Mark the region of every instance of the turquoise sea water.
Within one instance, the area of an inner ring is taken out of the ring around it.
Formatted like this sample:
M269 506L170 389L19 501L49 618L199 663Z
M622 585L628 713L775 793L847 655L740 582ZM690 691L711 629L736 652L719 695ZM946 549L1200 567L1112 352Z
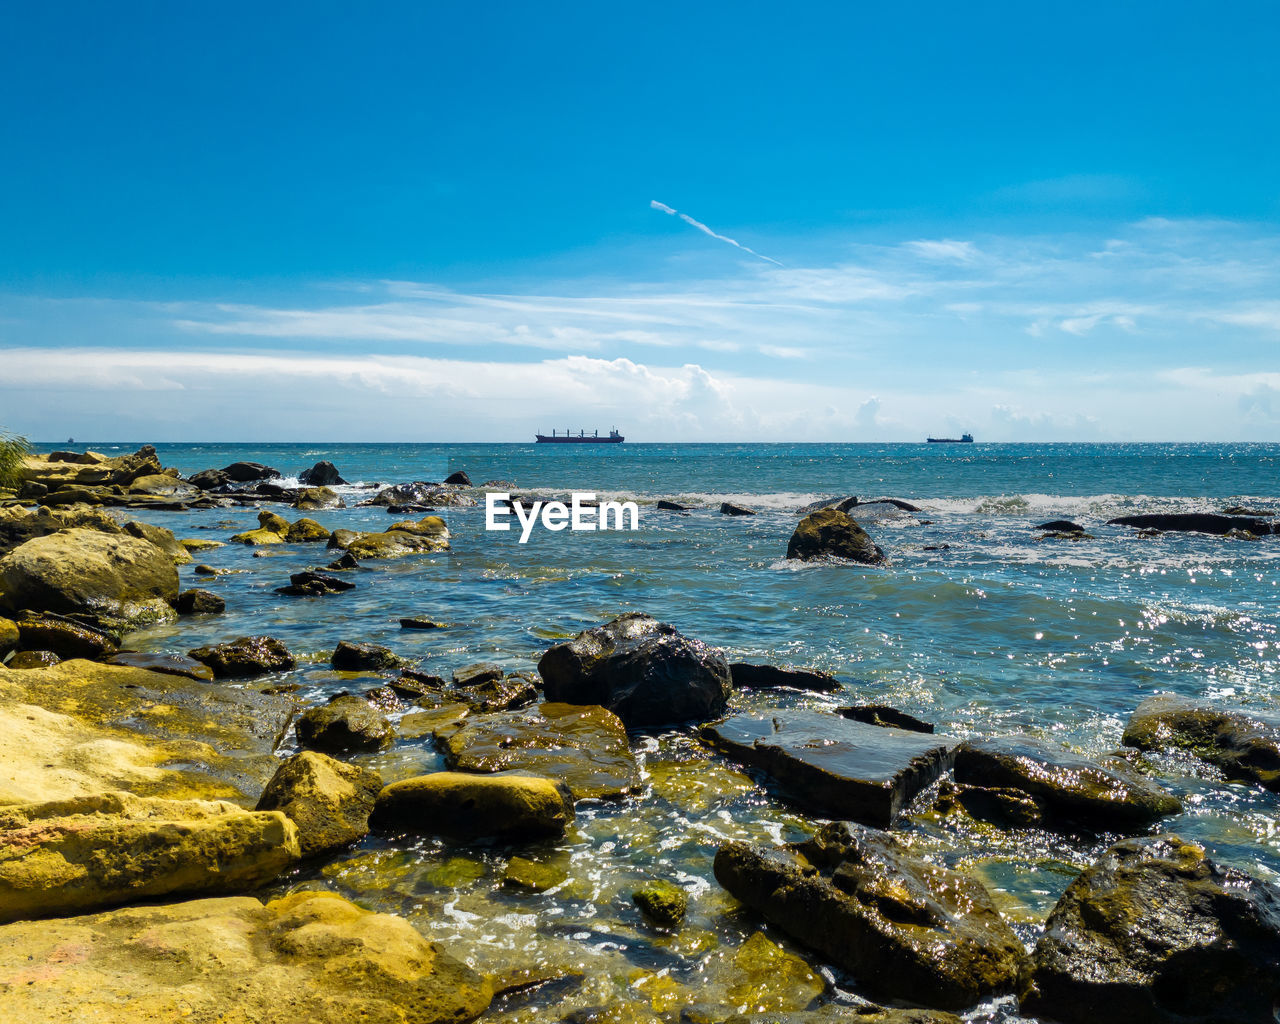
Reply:
M959 736L1013 731L1051 735L1095 755L1117 749L1126 717L1143 697L1162 690L1276 711L1280 704L1280 536L1250 541L1190 534L1143 537L1105 520L1137 512L1215 510L1237 504L1280 512L1280 444L646 445L617 446L453 445L158 445L161 461L189 473L243 459L265 462L291 477L320 459L331 459L354 486L340 489L353 507L373 484L435 479L464 468L476 485L498 479L539 494L585 490L641 503L640 529L632 533L536 533L525 546L514 533L486 533L483 507L443 510L454 539L449 553L382 563L357 575L358 590L338 597L298 600L273 593L291 573L333 557L314 544L255 550L232 545L197 556L218 566L253 570L198 583L224 594L228 614L159 628L132 638L136 647L177 650L252 632L271 632L308 658L292 677L317 697L354 686L327 668L328 653L340 638L381 642L439 672L482 659L530 669L548 643L627 610L645 610L731 655L828 669L845 679L847 693L831 698L777 694L739 700L829 706L851 701L890 703ZM972 830L922 814L902 826L921 848L985 878L1029 937L1072 876L1106 841ZM1280 879L1280 798L1173 758L1152 762L1163 783L1184 798L1186 812L1162 824L1257 874ZM823 497L906 498L925 510L914 517L878 514L860 520L890 558L886 568L797 564L783 558L800 507ZM583 854L599 858L643 823L622 873L671 857L695 892L711 891L708 840L688 850L669 838L715 819L613 805L585 811ZM147 516L182 535L220 539L256 524L256 509L235 508ZM368 903L405 912L407 892L431 889L417 879L403 892L390 869L324 876ZM758 793L726 806L734 825L782 837L803 827ZM462 901L458 916L424 915L421 926L455 943L481 943ZM385 528L392 518L380 507L310 513L327 527ZM382 756L389 774L438 765L427 741ZM1095 536L1082 542L1040 540L1035 523L1071 518ZM456 625L437 634L400 631L397 618L421 613ZM674 757L684 739L636 739L652 758ZM687 515L655 511L658 497L706 506ZM716 511L724 499L757 508L755 517L729 518ZM403 857L372 842L363 857ZM476 916L496 914L490 894ZM442 851L424 846L417 856L438 859Z

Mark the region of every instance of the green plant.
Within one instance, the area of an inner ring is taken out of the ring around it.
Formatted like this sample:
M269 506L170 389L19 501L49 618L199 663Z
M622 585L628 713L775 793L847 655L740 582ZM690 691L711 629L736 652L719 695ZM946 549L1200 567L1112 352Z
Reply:
M21 484L23 463L30 450L30 445L27 438L0 430L0 487L17 489Z

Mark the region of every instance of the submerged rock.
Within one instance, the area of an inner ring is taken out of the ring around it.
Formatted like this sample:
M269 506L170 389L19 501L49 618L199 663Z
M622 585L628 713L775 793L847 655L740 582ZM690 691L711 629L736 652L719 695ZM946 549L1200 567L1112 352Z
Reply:
M300 483L307 487L330 487L348 483L341 476L332 462L324 460L317 463L311 468L300 473L298 477Z
M1267 789L1280 792L1280 715L1192 700L1169 694L1157 694L1142 701L1127 723L1123 738L1123 744L1146 750L1185 750L1219 767L1230 779L1258 782Z
M533 892L542 892L555 887L565 881L567 874L563 869L553 865L513 855L509 860L503 873L503 885L508 888Z
M392 783L380 792L371 819L372 828L384 832L406 832L467 838L527 839L560 836L574 819L573 796L561 781L517 771L480 775L458 772L439 772Z
M383 784L381 776L375 771L342 762L315 751L303 751L284 761L265 789L256 806L257 811L281 811L296 825L301 856L310 857L346 847L362 838L369 830L368 819Z
M356 584L328 574L312 571L306 571L290 575L290 585L276 588L276 592L288 596L325 596L345 592L355 588Z
M173 613L168 603L178 595L178 575L171 558L149 541L122 534L114 535L77 527L30 540L0 558L0 600L6 608L63 613L84 613L137 623L172 620Z
M399 624L402 629L421 630L446 629L448 624L439 622L425 617L405 617L399 619Z
M231 641L190 650L189 656L209 666L217 678L247 678L294 668L297 662L281 641L270 636L260 635L243 637Z
M0 808L0 921L63 915L176 893L221 893L256 887L269 882L300 857L294 825L281 814L248 812L227 802L165 800L115 792L60 801Z
M603 705L632 727L688 721L704 721L724 712L732 687L728 666L720 650L681 635L674 627L642 613L627 613L605 624L581 632L572 640L551 646L537 663L548 701Z
M1036 525L1033 529L1053 533L1083 533L1085 532L1083 527L1069 520L1054 520Z
M1238 530L1257 536L1269 535L1277 531L1276 523L1268 518L1247 516L1224 515L1213 513L1156 513L1120 517L1109 520L1107 525L1118 525L1166 531L1197 532L1222 535Z
M857 523L844 512L829 507L810 514L798 524L788 544L786 558L808 561L826 557L868 564L882 564L885 560L883 552Z
M829 673L807 669L800 669L790 666L780 667L771 665L737 662L728 664L733 686L740 688L775 688L782 687L819 692L834 692L839 690L841 685L838 679Z
M1202 848L1171 835L1126 840L1114 846L1070 885L1050 915L1022 986L1021 1012L1068 1024L1178 1024L1232 1022L1270 1022L1280 996L1280 888L1209 860Z
M1177 798L1118 758L1098 762L1075 753L1063 745L1027 735L968 740L955 751L954 779L962 785L996 789L1010 789L1029 795L1043 811L1043 824L1051 827L1076 826L1121 832L1139 830L1162 817L1180 812L1183 806Z
M366 911L332 892L301 891L265 904L253 897L227 897L131 908L75 918L0 926L0 988L10 1020L30 1022L76 1019L106 1024L139 1024L144 1021L247 1022L293 1020L307 1024L465 1024L483 1013L491 999L489 982L430 943L404 918Z
M838 708L837 713L848 719L878 726L930 734L935 733L935 726L912 715L887 705L871 704Z
M395 669L401 666L402 660L387 647L370 643L339 641L331 657L331 664L334 669L341 671L375 671Z
M460 726L437 731L436 736L447 765L452 769L486 772L520 769L564 780L576 799L619 797L640 788L639 768L629 746L625 726L615 715L601 707L548 702L533 708L468 717Z
M649 921L661 928L668 929L677 929L685 917L688 907L688 893L681 887L665 880L654 880L646 883L632 893L632 899Z
M336 698L323 707L309 709L300 716L295 729L300 746L333 754L342 754L383 749L392 742L394 731L388 718L368 701L358 697L344 695Z
M715 857L715 877L729 892L774 925L855 976L860 987L876 997L946 1009L963 1010L984 999L1013 989L1026 952L1021 942L1002 919L986 889L976 880L914 857L888 833L845 822L826 825L814 838L778 851L735 841L722 846Z
M918 792L950 768L958 739L872 725L818 711L778 711L774 715L740 714L702 728L703 738L747 766L762 770L780 784L783 794L799 805L826 818L846 818L886 828Z
M46 650L28 650L16 652L5 664L7 668L15 670L24 670L44 668L59 664L63 659L53 652Z

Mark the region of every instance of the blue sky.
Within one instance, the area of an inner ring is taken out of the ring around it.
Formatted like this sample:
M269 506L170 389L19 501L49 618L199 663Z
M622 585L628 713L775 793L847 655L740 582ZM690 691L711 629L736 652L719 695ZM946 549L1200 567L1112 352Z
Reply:
M196 5L10 4L0 16L0 81L5 155L0 174L0 424L35 436L172 440L521 440L553 425L620 426L635 440L884 440L966 429L985 439L1280 439L1280 135L1276 126L1278 11L1274 4L776 4Z

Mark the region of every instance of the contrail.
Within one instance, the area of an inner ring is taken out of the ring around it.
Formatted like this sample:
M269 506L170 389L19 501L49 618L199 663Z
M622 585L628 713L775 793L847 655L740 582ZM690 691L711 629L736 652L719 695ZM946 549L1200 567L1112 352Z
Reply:
M706 225L689 216L667 205L656 200L651 200L650 204L651 208L670 215L677 216L688 224L713 238L729 244L751 255L782 267L782 264L777 260L757 252L729 237L715 232Z

